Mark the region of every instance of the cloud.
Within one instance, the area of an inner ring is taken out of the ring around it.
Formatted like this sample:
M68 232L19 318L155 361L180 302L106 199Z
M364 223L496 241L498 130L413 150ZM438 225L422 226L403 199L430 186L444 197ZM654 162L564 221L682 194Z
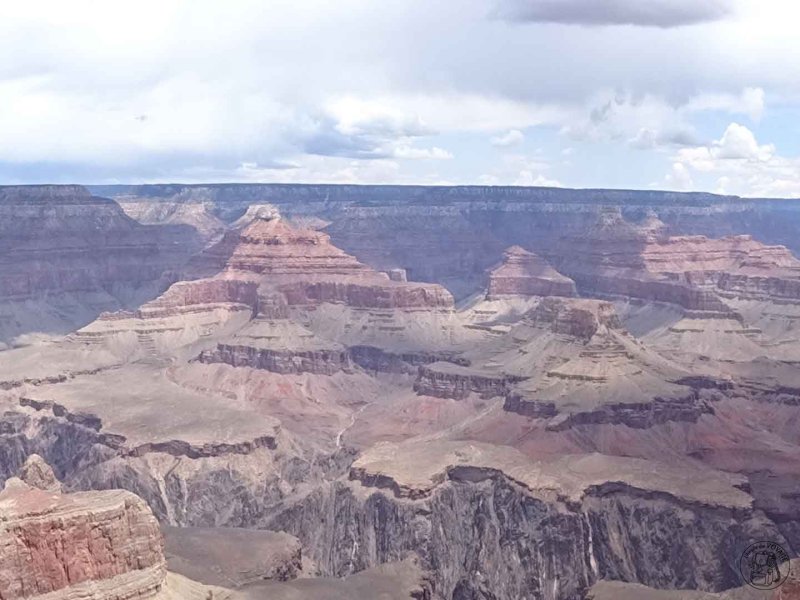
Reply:
M501 0L496 7L497 15L508 20L523 22L553 23L589 26L630 25L650 27L670 28L722 20L733 13L733 6L731 0L529 0Z
M503 135L494 137L492 137L490 141L493 146L498 147L508 147L520 145L524 140L524 134L520 131L516 129L512 129Z
M686 110L694 112L703 111L719 110L734 114L745 114L752 120L758 122L761 118L765 108L765 91L761 88L747 87L739 94L701 94L694 97L687 103Z
M731 123L725 131L721 139L715 142L711 150L714 157L721 159L742 159L768 161L775 151L773 144L759 145L753 133L746 127L737 123Z
M735 122L729 124L720 138L706 145L689 148L682 148L675 154L671 170L666 178L667 184L678 189L687 189L693 185L693 176L715 176L715 181L707 187L721 193L728 193L754 197L800 197L800 158L791 158L778 155L774 144L761 144L750 129Z
M690 191L695 187L690 172L684 164L680 162L674 162L670 172L666 177L666 183L668 188L683 191Z
M563 187L561 183L557 180L548 178L541 174L541 173L534 176L533 172L529 170L524 170L519 173L518 177L514 180L513 185L522 186L551 187Z
M415 148L408 145L400 145L394 148L392 155L396 158L407 159L433 159L437 160L448 159L453 159L453 154L441 148L435 146L430 148Z

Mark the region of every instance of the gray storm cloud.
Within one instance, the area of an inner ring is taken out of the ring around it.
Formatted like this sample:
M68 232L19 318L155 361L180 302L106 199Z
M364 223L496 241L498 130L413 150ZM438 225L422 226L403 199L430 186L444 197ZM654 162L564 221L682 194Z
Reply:
M670 28L720 20L732 14L734 4L729 0L502 0L498 3L497 16L510 21L569 24L588 26L625 25Z

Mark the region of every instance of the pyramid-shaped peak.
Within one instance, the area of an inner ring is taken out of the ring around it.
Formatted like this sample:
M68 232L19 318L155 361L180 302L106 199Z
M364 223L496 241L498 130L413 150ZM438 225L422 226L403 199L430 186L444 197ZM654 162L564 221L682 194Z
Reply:
M574 282L554 269L547 261L535 254L526 250L520 246L514 245L504 251L503 262L489 272L489 279L487 297L492 298L502 296L576 296L576 291Z

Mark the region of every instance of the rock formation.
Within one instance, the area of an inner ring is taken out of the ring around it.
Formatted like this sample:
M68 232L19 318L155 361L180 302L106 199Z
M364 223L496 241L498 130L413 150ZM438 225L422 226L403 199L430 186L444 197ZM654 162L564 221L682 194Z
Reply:
M81 186L0 186L0 341L29 331L64 332L89 321L101 311L131 306L157 294L167 285L174 272L198 246L191 230L181 226L143 226L127 216L114 201L93 196ZM34 320L23 308L25 302L38 307L40 314Z
M778 243L788 239L776 216L798 224L796 205L652 193L471 188L358 188L329 186L166 186L128 189L125 216L115 204L90 196L74 210L38 211L55 240L94 211L104 244L81 240L78 246L144 264L143 248L154 248L154 264L170 264L167 290L115 308L67 336L0 350L0 480L10 480L0 504L0 582L59 581L60 590L13 592L43 600L209 600L257 600L268 598L577 599L607 589L662 593L686 590L721 598L740 583L736 562L743 546L757 539L774 539L796 553L800 540L798 408L800 404L800 300L796 296L798 261ZM138 531L152 525L155 516L167 537L167 573L158 539L128 555L141 536L83 536L120 519ZM160 243L178 241L184 226L209 244L186 263ZM50 557L47 533L66 543L69 521L76 518L77 552ZM33 578L15 557L39 551L50 576ZM22 543L2 543L10 521L37 527ZM143 288L135 273L120 287ZM0 278L12 272L2 256Z
M158 525L152 513L143 501L127 491L88 492L62 495L58 490L34 487L17 478L10 478L0 496L0 599L11 600L33 598L52 599L85 598L89 600L120 600L157 598L164 585L166 569ZM33 470L46 470L38 458L25 464L22 475L51 489L53 482L43 482L31 474Z
M610 208L600 211L596 224L579 234L564 239L555 253L557 267L576 281L579 287L588 292L631 297L676 304L689 310L715 314L734 315L735 311L723 300L727 297L755 298L796 301L800 298L800 262L784 246L767 246L746 235L710 239L703 236L666 236L650 222L640 227L627 222L618 209Z
M483 597L514 598L529 596L551 599L580 597L598 578L635 579L659 587L684 586L716 591L735 584L738 576L727 567L731 558L718 551L722 542L734 555L749 543L751 536L779 536L773 525L752 509L752 499L740 489L743 479L705 470L698 471L628 459L597 456L563 458L554 462L533 462L510 448L467 442L433 442L398 445L382 444L364 454L352 466L350 482L330 485L289 505L268 523L297 535L325 571L335 574L386 562L413 548L433 574L436 592L446 598ZM659 558L664 547L683 547L685 554L665 562ZM344 513L350 517L330 530L329 519ZM633 547L638 550L630 554L623 549ZM326 533L320 536L319 522Z
M535 296L576 296L576 291L574 282L556 271L545 261L533 253L527 251L519 246L513 246L505 250L502 264L490 271L487 294L487 298L493 298L510 295Z

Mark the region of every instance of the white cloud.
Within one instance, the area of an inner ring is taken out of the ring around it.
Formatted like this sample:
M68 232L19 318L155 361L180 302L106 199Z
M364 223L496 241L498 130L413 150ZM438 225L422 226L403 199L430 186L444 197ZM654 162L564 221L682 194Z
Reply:
M751 130L739 123L730 123L720 138L705 146L681 149L675 154L671 171L667 176L667 182L679 189L687 189L686 184L692 184L692 174L717 176L715 182L708 189L718 192L756 197L800 197L800 158L789 158L778 155L774 144L760 144Z
M690 191L695 187L690 172L684 164L680 162L676 162L672 164L671 172L666 176L666 181L668 188L683 191Z
M775 148L773 144L759 145L753 133L746 127L737 123L731 123L726 130L720 140L715 142L711 151L716 158L725 159L740 159L768 161L775 152Z
M752 151L747 140L721 138L719 147L696 135L723 112L750 126L768 112L765 99L789 114L800 106L800 47L796 42L797 6L783 2L779 10L763 10L763 0L740 0L734 15L718 1L537 0L538 13L519 16L513 23L491 17L485 0L433 3L421 0L375 4L372 0L238 1L232 4L206 0L143 0L138 3L29 0L0 3L0 180L173 180L202 174L228 180L242 175L240 165L249 164L265 177L325 177L318 169L330 168L329 178L375 174L369 169L352 169L351 160L398 165L393 181L431 178L429 159L457 156L458 160L439 162L443 180L473 181L478 172L511 182L523 171L555 177L551 170L508 164L484 142L521 132L548 148L559 147L553 132L562 130L578 143L598 141L674 154L676 146L697 153L692 160L714 171L721 154ZM559 180L579 179L597 159L584 147L575 152L573 173L557 172ZM637 184L638 163L627 169L630 187ZM589 27L625 23L660 27ZM769 153L762 143L757 151L760 161ZM588 25L583 27L552 26L552 22ZM643 165L649 154L637 153Z
M392 155L397 158L408 159L434 159L438 160L447 159L452 159L453 155L449 152L439 147L423 148L416 148L406 145L400 145L395 148Z
M562 184L557 180L548 178L541 174L541 173L534 176L533 172L528 170L524 170L519 173L518 177L514 180L513 185L524 186L551 187L562 187Z
M524 140L524 134L520 131L516 129L512 129L503 135L492 137L490 141L493 146L500 147L507 147L520 145Z

